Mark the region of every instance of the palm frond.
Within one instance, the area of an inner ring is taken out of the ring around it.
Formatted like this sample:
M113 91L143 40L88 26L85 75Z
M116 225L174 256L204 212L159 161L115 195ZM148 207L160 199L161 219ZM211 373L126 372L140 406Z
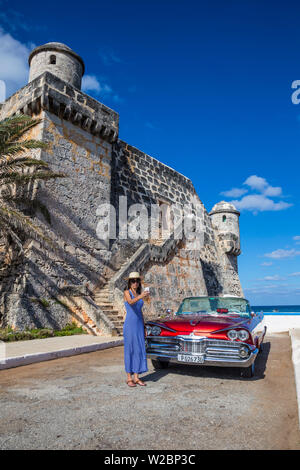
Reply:
M12 142L0 144L0 150L1 160L4 157L16 155L26 152L27 150L38 149L44 149L44 150L48 148L48 144L37 140L32 139L30 140L18 142Z
M41 119L37 119L24 115L18 115L7 118L0 123L0 233L21 250L23 236L44 242L52 247L56 250L58 248L57 243L44 234L42 229L39 224L34 223L31 217L22 212L25 208L39 209L49 224L51 223L51 219L50 214L45 205L35 199L22 194L23 189L26 184L30 191L30 183L41 180L47 181L56 178L61 178L67 176L61 172L55 172L50 169L48 163L30 156L31 151L37 149L46 149L48 144L38 140L30 138L28 132L38 124L41 123Z
M17 115L15 116L9 117L0 122L0 140L1 144L8 142L12 142L21 139L27 131L31 129L41 122L41 119L35 119L30 117L26 115Z
M20 211L18 209L9 207L3 203L0 207L0 216L3 221L6 221L7 226L14 231L14 229L20 230L28 235L32 238L36 240L40 240L41 239L45 241L49 244L52 244L53 242L49 237L45 236L41 229L36 225L32 221L30 217L25 215Z
M16 172L0 173L0 186L12 183L25 184L30 181L43 180L49 180L55 178L62 178L66 176L64 173L59 173L48 171L49 172L39 171L35 171L37 172L25 174Z
M12 158L8 159L5 161L0 162L0 173L4 171L14 171L15 168L20 169L33 166L38 167L49 167L49 164L42 160L35 159L33 158L28 158L21 157L12 159Z

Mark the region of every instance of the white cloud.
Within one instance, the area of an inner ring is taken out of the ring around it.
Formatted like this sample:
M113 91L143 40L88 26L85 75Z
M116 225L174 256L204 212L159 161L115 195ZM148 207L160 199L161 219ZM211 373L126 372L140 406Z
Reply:
M278 275L273 275L275 276L266 276L262 279L258 279L258 280L269 281L281 281L286 279L284 278L283 278Z
M98 80L95 76L89 75L84 75L82 79L82 90L85 91L91 91L100 92L101 88L100 82Z
M297 272L289 274L290 277L300 277L300 272Z
M273 285L265 286L250 288L244 288L244 290L247 296L252 295L267 296L271 296L274 298L275 294L277 296L285 296L290 297L293 295L300 295L300 288L296 288L291 286L281 285L276 284L278 285Z
M106 95L112 93L112 89L109 85L104 83L100 83L99 79L94 75L84 75L82 81L82 90L85 91L93 91L97 93L95 94L99 94Z
M233 188L230 190L221 192L222 195L229 198L237 198L230 201L240 211L246 210L257 214L258 212L271 211L279 211L284 210L294 205L281 200L279 201L275 201L271 198L282 196L282 188L278 186L276 187L269 184L266 179L255 175L250 175L242 185L248 186L249 189L239 188ZM250 191L253 193L251 194L244 195Z
M296 236L294 237L293 238L293 239L296 243L296 245L300 245L300 236Z
M263 192L264 195L267 196L274 197L282 195L282 188L280 187L276 187L268 186Z
M82 81L82 90L87 93L92 91L97 97L104 98L109 98L115 103L121 103L125 100L118 95L119 94L114 93L113 89L108 84L104 82L99 80L95 75L84 75Z
M300 255L300 251L296 251L295 249L287 250L281 249L279 249L270 253L265 254L264 256L268 258L275 259L280 259L293 258Z
M13 38L10 33L6 33L0 26L0 62L1 66L0 71L0 78L5 82L7 93L7 98L28 82L28 75L29 71L28 62L28 58L30 51L36 46L33 44L23 44L19 41Z
M239 188L232 188L231 190L225 191L220 193L220 194L225 196L226 197L231 197L238 198L247 193L248 191L247 189Z
M261 263L261 267L262 266L268 267L273 265L273 263L271 262L263 262L265 263Z
M282 188L280 187L274 187L269 184L265 178L259 177L257 175L253 175L249 177L248 177L246 181L242 184L249 186L252 190L255 190L267 196L272 196L270 197L279 196L282 194Z
M265 178L259 177L255 175L251 175L253 176L248 177L244 183L242 184L247 185L252 189L257 190L261 192L268 186L268 184Z
M275 197L282 195L282 188L280 187L274 187L269 184L265 178L259 177L257 175L253 175L248 178L247 179L243 184L248 186L253 190L255 190L261 193L266 196Z
M275 202L271 199L263 195L246 195L241 200L237 200L229 201L239 210L247 210L255 213L259 212L268 211L279 211L284 210L292 206L292 204L283 201Z

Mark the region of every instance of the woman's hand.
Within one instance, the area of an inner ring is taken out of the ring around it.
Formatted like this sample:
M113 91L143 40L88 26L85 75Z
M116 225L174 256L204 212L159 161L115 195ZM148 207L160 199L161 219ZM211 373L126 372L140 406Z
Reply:
M149 291L144 291L140 294L139 298L140 296L140 299L143 299L149 296L150 295Z

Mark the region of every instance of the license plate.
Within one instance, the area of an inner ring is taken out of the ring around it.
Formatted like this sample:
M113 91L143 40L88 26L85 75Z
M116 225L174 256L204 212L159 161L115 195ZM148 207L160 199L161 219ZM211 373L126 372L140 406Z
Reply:
M204 355L195 356L191 355L188 355L178 354L178 358L177 356L178 361L192 363L204 363Z

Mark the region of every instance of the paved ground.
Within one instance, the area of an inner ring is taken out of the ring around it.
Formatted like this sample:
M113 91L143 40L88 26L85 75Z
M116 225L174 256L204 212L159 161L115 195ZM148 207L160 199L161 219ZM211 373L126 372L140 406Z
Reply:
M288 332L267 337L264 353L257 358L257 377L249 380L240 378L237 369L204 368L195 366L172 366L167 370L155 372L149 360L149 372L143 376L148 386L131 389L126 386L123 368L123 348L121 347L0 371L0 449L166 449L300 449L300 437L293 366L291 362L291 345Z
M21 366L63 357L68 357L78 354L101 350L111 347L119 346L124 344L123 338L119 337L92 336L85 334L80 335L75 335L23 341L5 342L0 342L0 371L6 369L13 367Z

